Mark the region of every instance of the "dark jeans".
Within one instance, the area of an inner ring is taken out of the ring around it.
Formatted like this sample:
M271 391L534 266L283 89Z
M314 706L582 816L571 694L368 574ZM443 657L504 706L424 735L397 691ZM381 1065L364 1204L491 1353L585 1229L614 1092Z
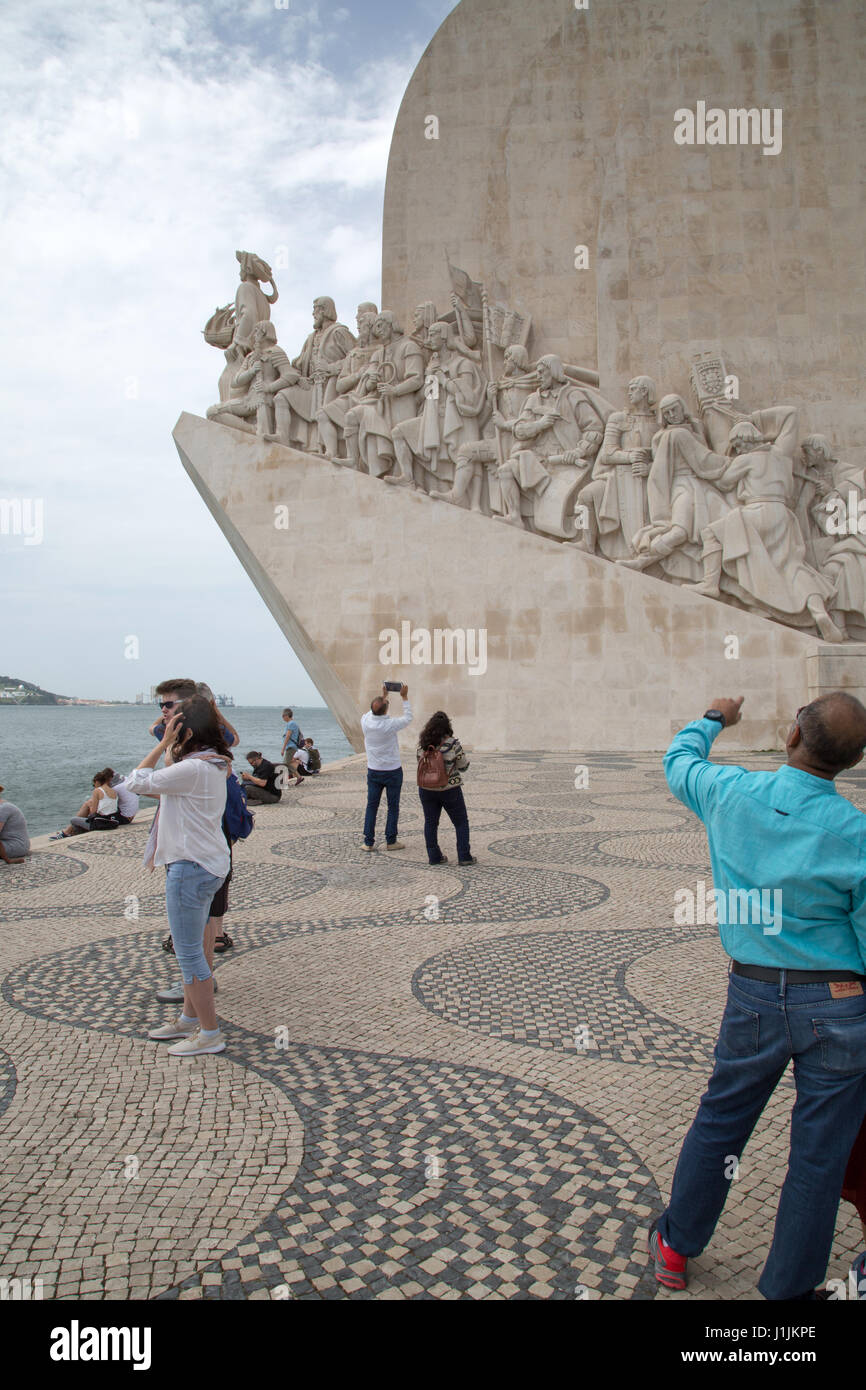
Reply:
M391 770L383 771L367 769L367 803L364 826L364 840L366 844L372 846L375 840L376 819L383 789L387 797L386 842L390 844L396 842L401 788L403 779L403 771L402 767Z
M799 1299L820 1285L825 1276L847 1161L866 1109L866 994L835 999L826 984L764 983L732 974L715 1054L715 1066L696 1117L684 1141L675 1172L670 1202L657 1227L662 1237L678 1254L698 1255L709 1242L736 1175L736 1164L767 1102L792 1058L796 1093L792 1116L789 1162L778 1205L773 1242L757 1288L767 1300Z
M433 864L441 862L443 856L438 843L438 828L443 808L455 826L458 860L465 861L471 857L468 817L462 787L458 786L438 791L418 787L419 794L424 814L424 833L429 862Z

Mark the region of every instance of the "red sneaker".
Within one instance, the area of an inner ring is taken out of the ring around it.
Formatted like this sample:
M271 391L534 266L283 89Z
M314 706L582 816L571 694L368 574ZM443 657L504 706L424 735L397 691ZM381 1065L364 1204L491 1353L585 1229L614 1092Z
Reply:
M687 1257L679 1254L666 1243L654 1225L650 1234L648 1244L650 1254L654 1261L655 1279L665 1287L677 1290L685 1289L687 1285Z

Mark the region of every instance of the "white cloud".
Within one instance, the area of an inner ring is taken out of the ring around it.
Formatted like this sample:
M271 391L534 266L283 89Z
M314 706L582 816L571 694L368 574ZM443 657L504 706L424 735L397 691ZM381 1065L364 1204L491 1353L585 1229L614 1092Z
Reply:
M96 0L70 6L65 0L9 1L0 10L0 48L11 58L0 72L0 173L5 337L4 494L45 497L46 541L27 556L0 537L0 577L9 589L28 590L29 610L10 613L3 645L17 674L39 680L40 632L52 631L54 688L118 696L129 692L98 683L116 670L116 630L136 631L125 616L153 584L179 590L192 632L207 608L209 587L238 590L239 566L181 470L169 433L182 408L201 413L215 398L222 357L202 343L201 330L215 306L233 298L237 277L234 249L252 249L272 261L287 246L289 269L275 272L281 295L273 315L282 343L294 356L309 331L311 298L320 292L334 295L342 321L353 322L356 303L379 295L381 201L391 129L415 56L369 50L351 56L345 77L328 65L342 31L361 11L293 0L289 11L276 11L270 1ZM171 629L164 632L165 662L130 679L130 691L158 675L177 642ZM60 603L80 616L74 625L57 620ZM270 618L257 612L258 631L274 631ZM131 582L106 586L113 574Z

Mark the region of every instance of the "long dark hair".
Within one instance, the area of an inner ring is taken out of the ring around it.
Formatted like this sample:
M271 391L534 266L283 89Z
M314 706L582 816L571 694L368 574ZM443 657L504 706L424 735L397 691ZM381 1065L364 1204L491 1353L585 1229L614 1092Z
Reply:
M201 695L194 695L180 702L177 711L183 717L171 750L172 761L176 762L200 750L211 749L231 761L232 755L224 740L222 727L216 710L212 703ZM187 730L192 730L192 737L182 744L183 738Z
M437 711L431 717L420 733L418 743L419 749L423 752L432 747L437 748L448 737L453 736L453 729L448 716L444 711Z

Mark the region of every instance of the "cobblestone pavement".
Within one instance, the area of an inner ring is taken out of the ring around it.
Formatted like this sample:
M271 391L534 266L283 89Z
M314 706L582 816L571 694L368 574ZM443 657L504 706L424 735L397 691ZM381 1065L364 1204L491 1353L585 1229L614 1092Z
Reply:
M477 866L457 866L450 822L441 831L448 865L427 866L415 786L404 782L400 853L361 852L364 764L351 758L257 812L256 832L238 848L227 928L237 944L218 961L218 1009L228 1041L226 1053L188 1061L171 1057L145 1033L173 1013L154 999L155 988L174 979L173 962L159 947L166 928L161 880L142 869L145 824L39 848L26 866L0 866L0 931L4 948L0 1024L0 1274L42 1280L44 1298L270 1299L275 1298L747 1299L755 1297L785 1164L792 1083L783 1081L747 1148L725 1214L684 1295L658 1292L646 1264L646 1229L663 1205L681 1141L705 1084L725 992L726 962L713 927L674 923L675 892L711 879L703 828L666 790L658 754L590 757L588 787L575 787L575 758L524 754L473 756L466 789ZM842 1206L828 1277L843 1277L861 1242L853 1209ZM866 809L866 779L855 772L839 788ZM769 756L745 759L747 767L773 766Z

